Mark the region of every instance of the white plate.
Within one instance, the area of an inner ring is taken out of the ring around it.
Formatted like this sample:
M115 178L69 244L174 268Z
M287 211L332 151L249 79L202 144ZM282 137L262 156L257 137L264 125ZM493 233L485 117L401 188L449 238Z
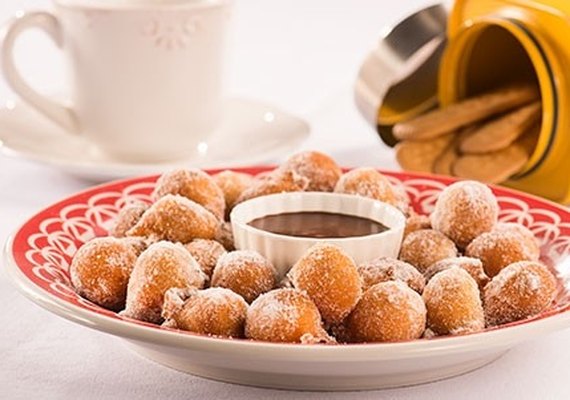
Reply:
M227 382L268 387L307 390L359 390L384 388L423 383L465 373L493 361L518 344L570 325L570 210L532 196L502 188L493 188L501 207L500 220L506 222L522 222L540 239L543 260L551 265L558 276L560 285L558 296L552 309L538 316L474 334L397 343L357 344L336 346L283 344L214 338L169 330L125 318L95 305L77 295L73 289L69 275L69 264L79 245L106 231L123 204L134 199L150 202L156 177L142 177L98 186L69 197L41 211L26 222L8 242L5 251L4 265L9 276L20 291L43 308L72 321L116 336L126 341L134 351L163 365L200 376ZM393 183L405 190L417 212L427 213L431 211L439 194L453 179L409 173L386 173ZM239 170L251 174L263 173L268 168L250 168ZM67 351L64 345L53 352Z
M226 102L225 118L220 128L205 142L199 145L195 152L182 159L159 163L140 164L117 161L100 152L84 138L68 134L23 103L8 102L6 107L0 109L0 150L5 154L24 158L51 166L73 175L95 181L103 181L145 174L160 173L180 166L206 168L210 168L258 164L275 160L292 152L308 137L310 130L308 123L301 119L260 101L240 99L231 99Z

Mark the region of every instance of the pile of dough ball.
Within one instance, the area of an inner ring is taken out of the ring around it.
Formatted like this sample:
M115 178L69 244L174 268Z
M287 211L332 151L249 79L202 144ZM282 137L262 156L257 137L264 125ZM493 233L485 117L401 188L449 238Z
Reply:
M460 335L536 316L552 306L557 290L556 279L547 267L539 261L540 249L537 240L527 228L519 224L498 222L499 205L488 186L472 181L454 183L441 192L431 216L416 214L410 207L406 194L391 184L387 177L372 168L359 168L343 174L339 166L329 156L316 152L305 152L294 155L276 170L255 176L228 170L212 176L198 169L172 171L161 176L152 195L153 203L131 202L121 209L107 237L96 238L84 244L75 255L70 268L71 281L79 295L126 318L209 336L289 343L326 344L405 341L447 335ZM313 246L293 265L285 278L279 281L274 266L259 253L249 250L235 250L229 220L231 209L241 202L255 197L289 191L327 191L370 197L397 206L408 218L399 259L381 257L358 265L340 248L324 242Z

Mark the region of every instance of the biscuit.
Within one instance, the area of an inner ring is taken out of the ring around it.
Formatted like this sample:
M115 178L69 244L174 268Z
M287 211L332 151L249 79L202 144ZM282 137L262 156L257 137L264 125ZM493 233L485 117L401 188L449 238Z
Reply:
M456 143L452 142L441 154L435 161L433 165L433 172L437 174L444 175L452 176L452 166L459 156L456 150Z
M432 173L435 162L445 150L453 142L453 135L444 135L428 141L404 141L397 144L395 148L397 161L404 170L422 172Z
M486 121L481 121L483 122L476 123L462 129L458 135L457 136L455 142L455 149L458 154L461 154L460 148L461 148L463 142L467 140L481 128L485 122Z
M539 93L536 87L532 85L517 85L482 94L420 116L412 120L395 125L393 129L394 136L400 140L426 140L446 134L476 122L529 103L539 98Z
M458 158L452 166L453 175L457 177L478 180L487 183L500 183L507 180L522 169L529 159L528 152L519 144L517 143L502 150L485 154L469 155L465 155Z
M498 118L482 126L460 142L460 152L468 154L478 154L487 153L504 149L513 143L539 121L541 113L541 102L534 102Z
M542 127L541 123L536 123L527 130L526 133L517 140L518 144L523 147L529 156L533 154L537 144Z

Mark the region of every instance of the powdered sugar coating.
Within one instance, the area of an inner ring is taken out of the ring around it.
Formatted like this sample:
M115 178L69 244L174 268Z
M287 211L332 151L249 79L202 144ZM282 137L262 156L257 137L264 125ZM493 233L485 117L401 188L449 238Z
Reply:
M86 243L78 250L73 259L70 268L70 276L72 284L79 295L107 309L118 311L124 307L129 278L135 264L137 256L133 248L122 240L110 237L96 238Z
M481 260L469 257L454 257L441 260L435 263L424 272L425 279L428 281L438 273L451 268L456 267L464 269L477 283L480 290L482 290L489 281L489 277L485 274Z
M431 216L431 220L433 228L443 233L455 242L458 247L463 249L474 239L483 233L491 231L497 222L499 210L498 202L491 190L484 184L473 181L461 181L446 187L441 193L436 203L434 211Z
M272 177L272 174L276 171L264 171L259 173L254 176L255 181L261 181Z
M456 257L458 252L456 246L451 240L441 233L437 231L428 229L411 232L404 240L402 244L399 257L401 260L413 265L422 273L426 271L431 265L440 260L452 257Z
M229 170L225 170L213 176L214 181L221 189L224 195L226 205L225 210L225 216L228 220L229 214L242 192L252 185L255 179L251 175L239 172Z
M438 335L429 328L427 328L424 332L422 336L422 338L427 339L432 339L437 337Z
M520 235L537 242L538 245L538 239L534 235L530 229L523 225L519 223L511 222L498 222L494 229L497 230L513 230L517 231Z
M149 204L137 201L126 204L119 212L112 227L109 231L109 235L114 237L121 238L126 236L128 230L132 228L140 219L144 213L149 207Z
M351 342L391 342L413 340L421 337L426 327L426 308L421 296L401 281L378 283L366 291L346 321L346 331Z
M214 181L211 176L199 169L178 169L163 174L158 180L154 191L152 195L155 201L167 195L179 195L187 198L203 206L219 219L223 221L225 209L225 200L223 191Z
M436 274L427 284L422 295L427 308L427 315L428 327L438 335L457 335L480 331L485 327L484 313L477 284L473 278L463 269L457 267L453 267Z
M536 255L536 258L539 258L540 254L540 242L528 228L521 224L517 223L512 223L500 222L495 226L494 230L498 231L502 231L504 230L517 232L520 236L521 240L525 242L525 245L531 253Z
M325 243L313 245L289 271L288 275L295 288L305 291L317 306L327 326L340 324L352 310L362 295L362 282L354 261L339 247Z
M516 228L503 228L484 233L473 240L467 247L465 252L466 256L478 258L482 261L484 269L487 275L491 277L495 276L505 267L515 262L522 261L537 261L540 255L540 251L535 240L529 240Z
M223 287L229 289L242 296L249 304L261 294L269 291L276 286L276 272L272 264L257 252L250 250L240 250L227 253L220 257L214 269L211 282L211 287Z
M190 297L195 294L200 290L194 287L189 287L185 288L171 288L166 291L164 295L164 300L162 310L162 316L165 321L162 326L169 326L167 327L177 328L176 322L172 320L172 317L180 311L183 307L186 300Z
M277 285L277 288L294 288L293 284L290 279L289 276L285 275Z
M200 239L196 239L185 245L185 247L195 259L204 273L210 278L211 278L214 269L219 258L226 253L224 247L219 242L212 240Z
M510 265L500 271L485 288L484 295L485 313L487 324L493 326L520 320L536 315L547 309L552 303L556 294L556 282L555 278L546 266L538 262L521 261Z
M228 289L222 288L210 288L205 290L189 289L170 289L166 292L163 308L163 314L166 326L201 334L218 337L242 338L248 306L242 297Z
M305 151L291 156L280 168L281 171L290 171L299 175L307 179L308 181L307 191L330 192L334 190L335 186L342 174L342 170L332 158L322 153L315 151Z
M191 287L202 288L207 279L197 262L182 245L169 242L163 241L153 244L138 257L128 284L126 307L122 314L128 317L152 323L158 323L162 322L161 312L166 291L172 288L186 288Z
M153 243L156 241L152 239L144 237L129 236L127 237L119 238L120 241L124 243L129 245L136 253L137 257Z
M262 295L255 300L250 306L247 313L245 332L247 338L264 341L298 343L307 342L334 342L322 327L321 317L317 308L306 293L293 289L277 289Z
M215 240L221 244L227 251L231 251L235 250L235 245L232 227L230 222L225 222L221 224L217 228L215 235Z
M166 195L155 202L143 215L139 222L126 233L130 236L142 236L151 238L157 240L165 240L176 242L187 243L196 238L211 239L215 237L219 225L219 221L214 215L199 204L185 197L177 195Z
M236 203L240 203L247 200L266 195L288 192L294 192L305 191L309 185L309 180L293 171L282 171L278 169L265 176L263 179L256 179L254 183L247 189L242 192Z
M376 284L389 281L397 281L402 282L415 291L422 294L425 284L425 278L414 266L403 261L387 257L380 257L376 259L359 265L358 270L362 280L362 286L364 292Z
M371 198L388 203L392 205L397 206L399 202L393 187L387 178L374 168L357 168L345 173L339 180L334 190L337 193L351 194Z
M432 229L430 217L429 216L412 213L407 219L405 228L404 233L404 238L408 236L411 233L419 230L428 229Z

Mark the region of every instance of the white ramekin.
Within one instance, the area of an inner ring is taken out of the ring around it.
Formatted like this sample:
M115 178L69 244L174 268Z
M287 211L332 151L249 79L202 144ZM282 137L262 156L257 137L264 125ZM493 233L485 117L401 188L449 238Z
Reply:
M297 192L270 195L252 199L237 205L232 211L230 216L236 248L255 250L272 262L281 278L311 246L317 243L331 243L344 249L358 264L381 256L397 257L400 249L406 220L404 215L397 209L389 204L368 198L344 194L313 192ZM358 237L324 239L314 238L296 237L272 233L252 227L248 223L255 219L269 215L303 211L316 211L358 216L371 219L386 225L390 229L381 233Z

